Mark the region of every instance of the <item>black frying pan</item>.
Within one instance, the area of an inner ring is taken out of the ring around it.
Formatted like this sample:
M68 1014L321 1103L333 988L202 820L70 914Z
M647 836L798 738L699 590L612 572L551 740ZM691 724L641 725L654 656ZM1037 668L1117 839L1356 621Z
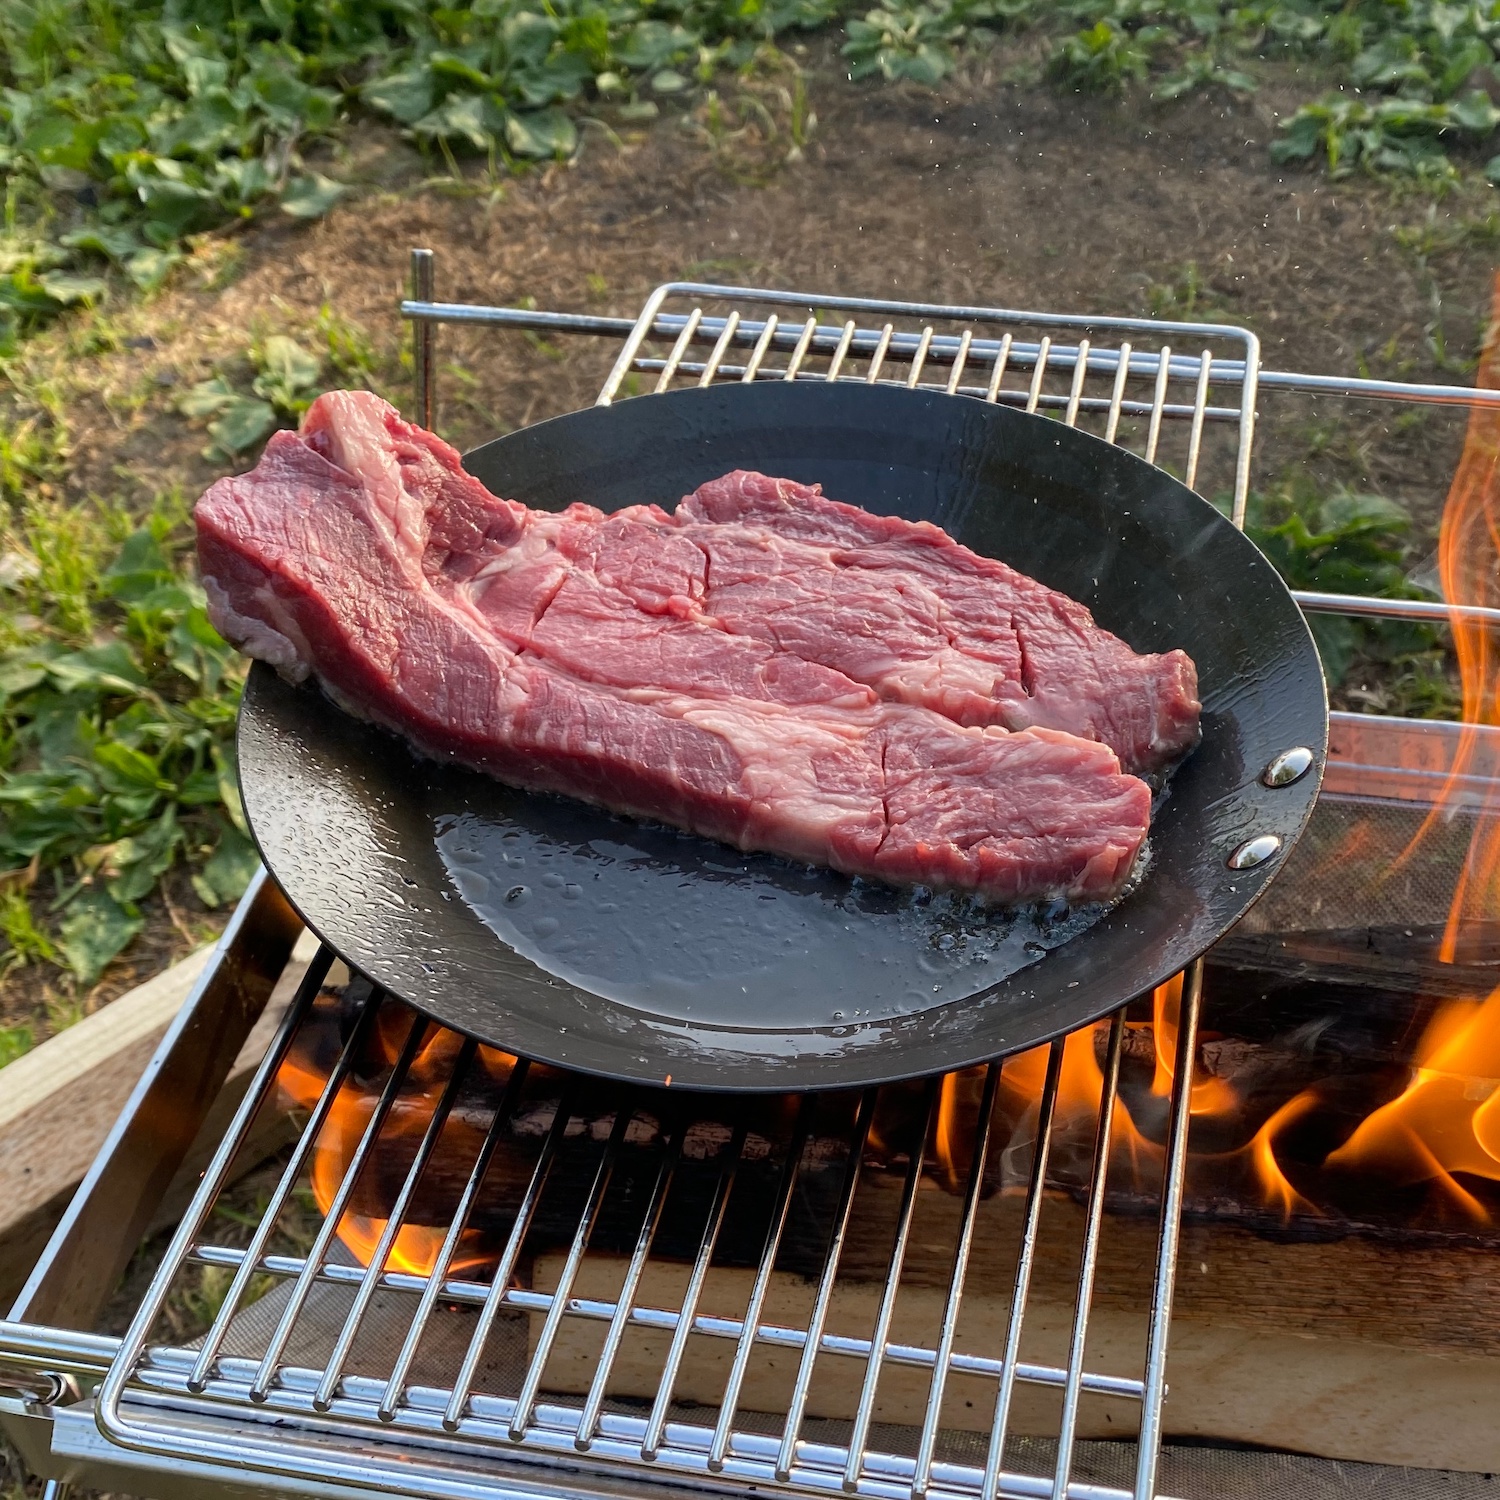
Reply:
M736 466L810 482L872 511L932 520L976 551L1000 558L1088 605L1099 623L1144 652L1184 646L1199 665L1204 739L1158 799L1148 870L1136 889L1090 925L1059 913L986 913L948 897L896 891L603 813L569 799L518 792L475 772L418 760L395 738L338 712L314 687L292 688L257 663L239 720L240 771L246 811L268 867L308 923L365 974L443 1022L535 1059L631 1080L727 1090L795 1090L862 1085L958 1067L1038 1043L1106 1014L1182 969L1246 913L1303 829L1316 796L1327 740L1326 695L1316 650L1302 616L1267 560L1206 502L1157 468L1060 423L968 399L858 385L771 384L679 392L571 414L496 440L467 455L466 466L497 494L554 510L581 499L606 509L676 498ZM1313 769L1292 785L1270 788L1260 778L1272 758L1299 745L1313 752ZM1233 851L1261 834L1280 839L1280 852L1254 869L1230 868Z

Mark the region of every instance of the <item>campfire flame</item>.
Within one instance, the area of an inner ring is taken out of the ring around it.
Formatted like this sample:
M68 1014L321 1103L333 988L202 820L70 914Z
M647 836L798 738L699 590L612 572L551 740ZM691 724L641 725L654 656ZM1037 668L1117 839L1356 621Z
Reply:
M1418 1043L1409 1082L1399 1096L1375 1109L1325 1161L1325 1168L1377 1174L1394 1186L1432 1183L1447 1202L1478 1223L1490 1221L1487 1208L1455 1178L1455 1172L1500 1182L1500 988L1486 997L1450 1000L1440 1005ZM1440 530L1438 565L1445 599L1456 606L1500 605L1500 410L1479 406L1471 411L1464 448L1445 506ZM1443 794L1396 865L1412 860L1456 804L1460 780L1473 772L1483 728L1500 726L1500 653L1491 627L1455 616L1451 625L1462 687L1464 726ZM1441 962L1455 962L1468 924L1500 913L1500 804L1483 807L1452 897L1439 953ZM1476 382L1489 390L1500 386L1500 280L1497 276L1495 307Z
M392 1107L381 1131L380 1147L399 1154L404 1170L432 1119L465 1042L461 1035L445 1028L429 1027L411 1062L406 1085ZM309 1184L320 1212L326 1216L331 1210L360 1141L375 1111L379 1091L362 1082L355 1072L346 1078L335 1096L314 1149ZM382 1269L425 1276L434 1270L447 1228L405 1222L394 1237ZM284 1105L309 1111L316 1105L330 1074L329 1062L309 1057L295 1047L277 1073ZM385 1006L378 1013L368 1049L372 1066L394 1066L406 1043L412 1014L401 1007ZM389 1219L345 1209L336 1228L339 1240L361 1265L368 1266L375 1256ZM443 1127L435 1152L472 1164L482 1147L484 1134L452 1112ZM466 1230L459 1240L448 1270L454 1275L487 1264L491 1255L482 1235ZM508 1077L516 1058L492 1048L477 1048L477 1063L498 1083Z

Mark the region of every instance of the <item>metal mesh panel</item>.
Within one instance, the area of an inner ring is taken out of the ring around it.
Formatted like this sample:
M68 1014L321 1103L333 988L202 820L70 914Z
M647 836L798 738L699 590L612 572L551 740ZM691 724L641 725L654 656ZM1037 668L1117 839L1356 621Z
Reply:
M489 1053L358 984L342 1000L318 989L332 957L325 951L310 976L146 1300L101 1398L106 1429L130 1444L189 1454L206 1440L173 1420L170 1410L277 1414L275 1447L236 1432L236 1459L272 1472L313 1461L299 1446L299 1423L323 1415L350 1430L493 1448L536 1460L565 1453L714 1481L879 1495L1151 1494L1150 1472L1104 1492L1071 1483L1072 1447L1093 1421L1128 1430L1159 1395L1159 1316L1144 1305L1130 1368L1102 1368L1084 1357L1110 1161L1124 1018L1109 1030L1097 1117L1062 1140L1053 1129L1062 1047L1050 1048L1039 1088L993 1064L976 1087L962 1075L851 1095L740 1101L611 1088ZM214 1241L212 1214L236 1146L290 1081L308 1120L247 1247ZM1050 1312L1051 1343L1032 1328L1031 1276L1052 1151L1084 1164L1087 1192L1071 1306ZM188 1348L150 1342L173 1281L193 1262L230 1271L230 1287L206 1337ZM1027 1162L1016 1238L975 1233L1016 1164L1001 1162L999 1146L1024 1137ZM1046 1394L1054 1459L1045 1473L1008 1469L1006 1438L1037 1423L1031 1391ZM1000 1348L964 1332L963 1298L1004 1286ZM308 1245L286 1244L287 1210L310 1183L324 1217ZM913 1227L943 1194L947 1239ZM1195 1024L1197 989L1188 996L1185 1034Z
M1255 335L1235 326L1076 316L980 307L965 308L674 282L657 289L643 308L602 390L599 405L629 395L725 382L792 381L882 384L959 394L1049 415L1139 453L1207 493L1221 492L1237 523L1242 523L1248 484L1259 348Z

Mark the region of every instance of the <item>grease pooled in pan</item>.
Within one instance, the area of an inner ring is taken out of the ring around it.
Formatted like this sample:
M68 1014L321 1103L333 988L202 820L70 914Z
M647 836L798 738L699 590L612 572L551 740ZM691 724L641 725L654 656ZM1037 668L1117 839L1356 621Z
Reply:
M745 854L712 840L612 815L562 797L515 798L514 816L498 817L475 811L439 817L435 844L459 897L505 943L556 977L625 1005L682 1021L715 1025L834 1026L891 1018L969 996L1034 963L1096 922L1106 907L1054 904L995 910L958 894L889 887L763 854Z

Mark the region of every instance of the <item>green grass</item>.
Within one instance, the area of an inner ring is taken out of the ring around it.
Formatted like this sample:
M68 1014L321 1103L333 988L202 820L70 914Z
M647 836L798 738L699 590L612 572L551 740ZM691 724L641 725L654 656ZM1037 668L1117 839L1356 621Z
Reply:
M232 734L244 664L213 630L184 555L186 501L167 494L139 522L120 511L91 512L37 497L21 503L2 537L9 578L0 625L0 871L7 872L0 900L0 972L32 962L66 968L81 989L89 987L143 926L139 905L180 860L191 866L194 891L211 908L238 898L255 864L235 785Z
M25 965L45 965L64 986L49 1004L48 1027L55 1032L78 1016L80 998L143 927L141 904L180 866L204 906L221 907L238 898L256 864L236 788L232 737L245 663L212 629L192 568L187 499L176 492L160 495L144 509L99 501L80 506L55 498L67 460L67 422L54 392L32 391L36 420L12 425L6 508L0 512L0 977ZM378 385L375 354L363 330L325 306L299 337L253 328L247 353L185 392L178 407L210 440L205 456L220 464L259 447L273 429L294 424L316 393L330 385ZM0 1033L0 1064L31 1046L33 1030L24 1026Z

